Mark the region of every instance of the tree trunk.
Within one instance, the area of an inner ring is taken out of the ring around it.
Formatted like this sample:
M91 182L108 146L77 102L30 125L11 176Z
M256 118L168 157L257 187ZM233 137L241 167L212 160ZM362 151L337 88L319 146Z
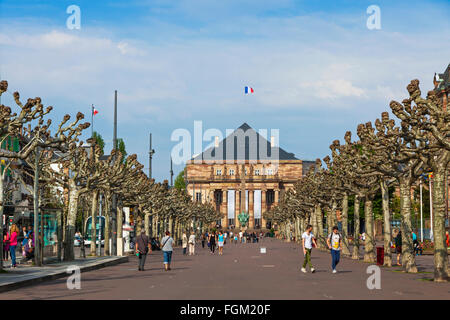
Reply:
M124 250L123 231L123 221L122 223L123 217L123 209L122 205L117 205L117 231L116 229L117 235L117 242L116 246L117 248L117 255L119 256L123 256L124 254Z
M145 212L144 220L145 228L145 234L149 236L150 236L150 214L149 212Z
M91 240L90 251L90 255L95 256L96 254L96 244L95 246L97 236L96 231L97 210L98 204L98 197L99 191L100 190L96 189L92 192L91 207Z
M364 244L365 249L364 262L368 262L371 263L376 262L375 243L374 235L373 202L373 196L369 195L366 195L365 200L365 205L364 209L365 213L365 246Z
M158 215L153 215L152 222L152 237L155 237L155 239L158 235L158 226L157 228Z
M169 230L170 234L173 234L173 219L171 215L168 220L169 226Z
M108 257L111 253L110 242L110 230L111 232L110 223L110 213L111 215L110 208L110 203L111 197L109 196L105 196L104 200L104 212L105 220L104 241L104 255Z
M400 179L400 196L401 218L402 244L402 263L404 271L411 273L417 273L418 271L415 261L415 256L413 248L412 235L411 210L411 179Z
M76 218L77 214L79 193L76 186L74 181L71 180L69 183L70 192L69 190L69 205L67 218L65 230L64 247L64 261L72 261L75 259L74 254L74 241Z
M384 250L384 261L383 265L389 267L393 266L392 265L391 242L391 223L389 207L389 195L387 182L383 179L381 179L380 182L382 197L383 223L383 228Z
M330 219L331 228L328 231L328 233L331 233L333 227L338 225L337 216L337 204L336 200L333 200L332 205Z
M439 282L444 282L448 281L448 258L446 242L445 227L445 218L446 210L445 204L446 200L445 193L446 190L445 185L445 172L446 174L445 166L441 164L436 166L433 170L433 186L432 190L433 210L433 223L434 247L434 281Z
M349 246L348 239L348 195L349 194L345 193L344 194L342 202L342 254L346 256L350 256Z
M359 260L359 248L360 244L359 240L360 230L360 199L358 195L355 195L354 206L354 233L353 248L352 259L357 260Z
M317 205L316 216L316 220L318 227L318 235L316 235L317 242L318 248L323 250L323 249L327 248L325 240L323 234L323 216L322 211L320 205Z

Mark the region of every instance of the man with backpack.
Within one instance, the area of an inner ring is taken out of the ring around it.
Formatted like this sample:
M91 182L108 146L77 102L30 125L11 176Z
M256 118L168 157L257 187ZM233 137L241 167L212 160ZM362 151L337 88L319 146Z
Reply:
M339 262L340 258L340 253L342 238L341 234L340 234L337 226L332 227L332 232L328 235L327 240L327 244L330 250L331 250L332 264L332 273L337 273L336 267Z

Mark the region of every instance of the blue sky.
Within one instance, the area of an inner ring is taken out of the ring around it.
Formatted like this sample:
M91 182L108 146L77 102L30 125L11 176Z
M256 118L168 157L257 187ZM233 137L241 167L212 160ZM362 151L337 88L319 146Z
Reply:
M84 112L90 121L90 104L96 105L100 113L95 118L95 129L107 140L106 150L111 149L114 90L118 90L119 115L118 136L124 138L129 153L136 153L140 161L148 166L148 135L152 131L154 148L153 175L157 180L169 179L170 152L176 143L170 140L171 133L179 127L193 132L194 120L203 120L203 129L216 128L222 131L235 128L246 122L255 129L280 129L280 146L300 158L311 160L329 153L328 145L335 139L342 139L346 130L355 131L357 124L374 120L387 109L390 99L402 100L407 94L405 87L413 77L420 79L423 93L432 88L433 72L443 72L450 61L450 4L446 1L389 1L197 0L166 1L162 0L98 1L20 1L0 0L0 76L9 81L11 92L18 90L23 98L40 96L45 104L54 106L53 118L57 121L66 113ZM66 28L66 8L73 3L81 8L81 30L71 30ZM371 30L366 28L367 6L379 5L381 12L381 30ZM243 89L247 84L256 90L252 96L244 96ZM4 95L1 102L13 106L12 96ZM175 174L182 169L183 164L175 165Z

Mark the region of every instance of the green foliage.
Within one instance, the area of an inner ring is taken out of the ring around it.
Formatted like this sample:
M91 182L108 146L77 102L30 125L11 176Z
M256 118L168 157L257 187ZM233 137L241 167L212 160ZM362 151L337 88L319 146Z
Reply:
M104 153L104 149L105 143L101 135L95 131L93 133L93 137L96 141L97 144L100 148L102 152L103 155Z
M185 180L184 179L184 175L185 169L183 169L177 176L174 183L174 187L177 189L181 190L185 190L186 186Z
M123 162L126 158L127 154L124 140L122 138L118 138L117 140L118 150L122 153L123 157Z

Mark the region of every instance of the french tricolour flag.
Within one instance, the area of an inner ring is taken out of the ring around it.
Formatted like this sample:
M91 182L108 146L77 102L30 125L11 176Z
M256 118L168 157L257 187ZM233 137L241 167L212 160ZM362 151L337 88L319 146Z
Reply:
M245 94L254 93L254 92L253 88L246 86L245 89Z

